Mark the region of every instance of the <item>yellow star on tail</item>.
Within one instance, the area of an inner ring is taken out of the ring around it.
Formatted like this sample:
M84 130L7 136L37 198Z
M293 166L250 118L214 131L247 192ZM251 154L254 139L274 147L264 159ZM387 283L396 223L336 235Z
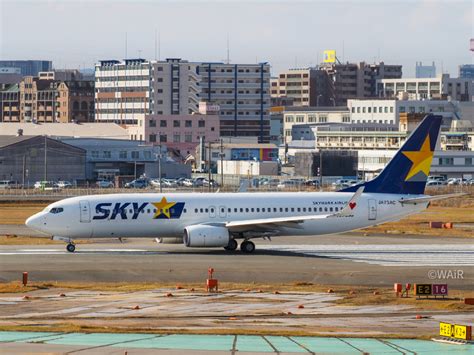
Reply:
M158 217L162 214L168 218L169 220L170 216L170 208L174 206L177 203L175 202L168 202L164 196L161 201L162 202L156 203L152 203L156 208L157 210L153 218L157 218Z
M405 181L409 180L412 177L421 171L428 177L430 171L431 163L433 156L434 151L431 151L429 134L428 134L420 150L418 151L404 151L402 152L407 158L411 160L412 166L405 179Z

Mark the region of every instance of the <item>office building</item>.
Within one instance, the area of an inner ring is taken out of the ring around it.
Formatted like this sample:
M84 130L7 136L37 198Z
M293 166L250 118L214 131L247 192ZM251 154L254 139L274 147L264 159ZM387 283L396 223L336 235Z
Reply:
M474 80L474 64L465 64L459 66L459 78L468 79Z
M289 144L292 140L292 129L294 125L321 123L345 123L349 124L351 121L350 112L347 107L287 107L283 113L283 122L284 142Z
M196 147L201 141L208 142L215 142L219 140L220 136L220 131L219 127L220 123L219 116L215 114L204 115L198 114L190 115L148 115L136 125L126 127L132 140L141 140L154 145L165 145L169 150L174 150L183 160L190 154L194 154Z
M422 62L416 62L415 73L415 77L418 78L435 78L436 76L436 67L434 62L432 62L432 65L425 65L424 66Z
M220 135L226 137L242 136L247 137L258 137L259 142L268 142L270 138L270 119L269 115L270 103L270 67L269 63L251 64L200 63L199 68L201 92L200 100L211 104L218 105L220 109Z
M419 113L424 117L425 114L432 113L443 116L447 122L452 119L461 119L461 110L459 101L435 100L406 100L384 99L351 99L347 101L352 123L373 123L399 125L400 115L405 113L412 114Z
M52 62L43 60L0 60L0 68L19 68L21 76L38 76L39 72L46 71L52 71Z
M402 95L407 99L416 100L426 99L443 100L472 101L473 91L473 83L471 79L455 78L450 78L449 74L443 74L433 78L413 78L391 79L381 79L377 80L377 96L385 98L395 98Z

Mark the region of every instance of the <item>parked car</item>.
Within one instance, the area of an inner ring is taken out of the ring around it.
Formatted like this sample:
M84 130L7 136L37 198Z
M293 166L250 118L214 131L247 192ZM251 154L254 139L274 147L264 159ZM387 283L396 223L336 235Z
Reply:
M306 180L304 183L305 186L312 186L319 187L320 182L319 179L308 179L310 180Z
M193 180L193 187L199 187L204 186L204 181L207 179L203 177L198 177Z
M56 182L50 181L37 181L36 183L35 181L34 188L36 189L40 189L46 191L54 191L59 190L59 188Z
M137 179L130 182L126 183L124 187L127 188L141 188L139 189L146 188L148 185L148 181L144 179Z
M60 189L67 188L72 188L73 186L70 182L66 181L58 181L57 184L58 188L62 188Z
M294 180L285 180L278 184L277 187L282 189L284 188L297 187L301 185L302 184L298 181Z
M427 181L426 186L433 187L445 186L446 184L446 182L445 181L431 180L429 181Z
M0 181L0 189L11 189L20 188L21 186L17 181L9 180L4 180Z
M96 182L96 186L99 188L112 188L114 187L114 183L112 181L106 180L99 180L97 181Z

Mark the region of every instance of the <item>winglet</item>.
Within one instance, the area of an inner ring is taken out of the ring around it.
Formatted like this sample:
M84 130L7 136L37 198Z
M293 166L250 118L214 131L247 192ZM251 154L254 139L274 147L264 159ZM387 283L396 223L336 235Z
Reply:
M334 216L344 216L353 215L353 211L356 207L357 205L357 201L362 194L365 188L365 186L360 186L346 205L341 211L333 215Z

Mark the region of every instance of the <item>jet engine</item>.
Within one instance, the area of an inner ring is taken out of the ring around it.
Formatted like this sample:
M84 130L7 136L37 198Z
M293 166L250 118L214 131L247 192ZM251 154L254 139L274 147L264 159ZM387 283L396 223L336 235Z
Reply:
M223 227L208 225L195 225L184 228L184 232L183 241L187 247L225 247L229 244L230 236L229 232L227 228Z

